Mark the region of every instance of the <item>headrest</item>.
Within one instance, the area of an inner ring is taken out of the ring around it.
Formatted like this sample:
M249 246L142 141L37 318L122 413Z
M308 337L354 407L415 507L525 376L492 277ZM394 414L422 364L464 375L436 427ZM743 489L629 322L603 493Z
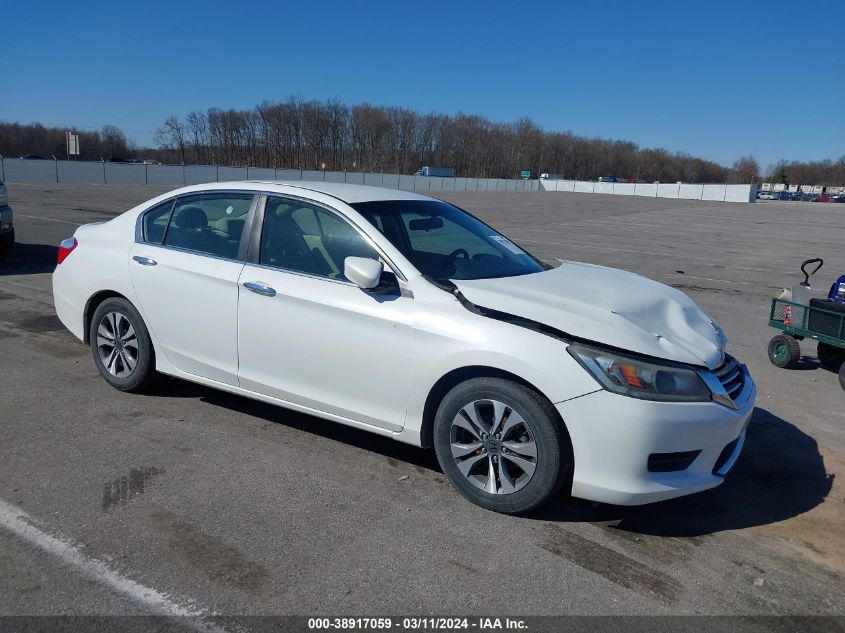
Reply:
M188 206L180 208L174 219L175 224L180 228L185 229L196 229L208 227L208 221L206 213L200 208L196 206Z
M245 222L245 220L241 218L233 218L223 217L215 222L214 225L216 229L228 234L236 237L243 229Z

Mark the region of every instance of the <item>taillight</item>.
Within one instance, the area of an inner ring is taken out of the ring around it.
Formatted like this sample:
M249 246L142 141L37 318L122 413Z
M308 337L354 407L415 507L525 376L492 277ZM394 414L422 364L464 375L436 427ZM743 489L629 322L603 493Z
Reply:
M76 238L72 237L64 240L59 245L57 253L57 264L62 264L62 263L78 245Z

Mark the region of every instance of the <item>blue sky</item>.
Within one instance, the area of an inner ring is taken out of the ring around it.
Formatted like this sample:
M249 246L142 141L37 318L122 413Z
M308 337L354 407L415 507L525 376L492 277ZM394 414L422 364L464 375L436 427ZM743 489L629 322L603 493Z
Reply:
M845 1L576 2L307 2L188 2L183 0L130 2L8 0L1 11L4 51L0 68L0 120L92 127L115 123L139 144L151 144L154 131L166 117L208 107L243 108L292 96L406 106L424 112L482 114L494 120L511 121L527 115L546 130L569 130L581 135L630 140L644 146L660 146L729 164L742 154L752 153L764 169L779 158L811 160L845 155Z

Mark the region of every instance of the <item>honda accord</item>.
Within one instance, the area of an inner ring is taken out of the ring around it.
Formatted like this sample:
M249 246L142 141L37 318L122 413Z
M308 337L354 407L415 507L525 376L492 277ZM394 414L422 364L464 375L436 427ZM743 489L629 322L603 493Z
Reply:
M726 353L724 331L682 292L632 273L585 263L540 261L501 233L452 204L409 192L335 183L231 182L189 186L154 198L105 223L84 225L60 245L53 285L56 313L68 329L90 346L96 366L106 381L123 392L149 389L155 374L165 374L274 404L434 450L443 472L459 492L476 504L499 512L520 513L539 507L560 491L592 501L631 505L671 498L719 486L741 452L756 390L746 367Z

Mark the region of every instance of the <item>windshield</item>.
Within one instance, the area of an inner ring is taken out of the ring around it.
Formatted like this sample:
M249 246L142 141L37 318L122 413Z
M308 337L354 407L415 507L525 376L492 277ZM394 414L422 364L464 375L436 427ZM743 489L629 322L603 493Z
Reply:
M480 279L530 274L544 270L543 265L527 252L493 229L464 211L448 203L434 200L393 200L356 203L351 205L388 239L422 274L436 281Z

